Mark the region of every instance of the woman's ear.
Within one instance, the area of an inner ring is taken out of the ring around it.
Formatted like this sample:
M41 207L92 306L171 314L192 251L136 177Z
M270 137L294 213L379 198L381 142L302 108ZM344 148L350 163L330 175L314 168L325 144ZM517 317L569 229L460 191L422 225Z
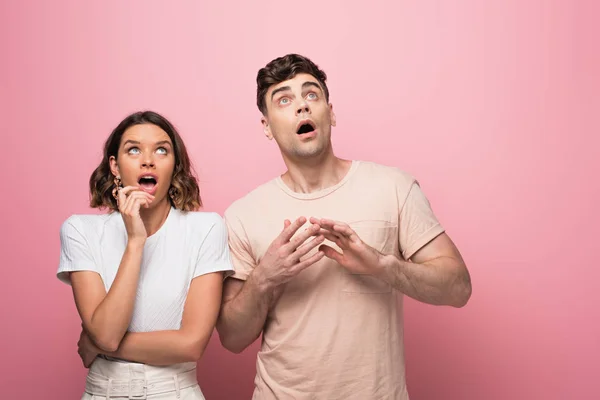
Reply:
M114 156L110 156L109 161L110 168L111 172L115 177L119 177L120 175L118 164L116 159Z

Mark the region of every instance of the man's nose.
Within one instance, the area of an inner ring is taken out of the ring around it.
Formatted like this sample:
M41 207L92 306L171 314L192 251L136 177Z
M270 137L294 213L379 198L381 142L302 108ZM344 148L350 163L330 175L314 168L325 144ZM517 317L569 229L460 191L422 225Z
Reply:
M306 113L310 114L310 108L307 102L306 101L302 101L301 105L300 103L297 109L296 114L297 115L304 113Z

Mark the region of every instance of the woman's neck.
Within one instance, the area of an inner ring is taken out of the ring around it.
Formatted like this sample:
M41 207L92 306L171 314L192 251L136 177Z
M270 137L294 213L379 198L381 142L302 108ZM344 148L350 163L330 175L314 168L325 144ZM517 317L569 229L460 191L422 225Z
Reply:
M160 204L157 204L150 208L149 209L145 208L140 209L140 215L145 227L148 237L152 235L158 231L162 226L166 220L169 214L171 207L171 205L168 199L164 199Z

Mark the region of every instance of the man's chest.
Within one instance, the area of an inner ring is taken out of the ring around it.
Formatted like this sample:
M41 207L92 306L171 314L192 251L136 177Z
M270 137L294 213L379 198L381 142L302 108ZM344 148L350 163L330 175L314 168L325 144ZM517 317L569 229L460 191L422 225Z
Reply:
M286 219L292 223L300 217L306 218L307 222L295 232L293 238L310 228L310 218L319 219L323 218L347 224L353 229L364 242L380 251L392 252L397 250L399 210L395 201L371 196L358 196L354 198L336 202L332 201L325 202L313 201L300 201L285 208L278 207L266 208L256 216L254 221L246 226L246 231L255 261L258 264L275 239L282 233Z

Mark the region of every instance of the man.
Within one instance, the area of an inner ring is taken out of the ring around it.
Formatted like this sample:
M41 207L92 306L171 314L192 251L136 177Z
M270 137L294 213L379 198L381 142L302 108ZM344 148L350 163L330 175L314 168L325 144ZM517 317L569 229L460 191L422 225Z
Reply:
M288 171L231 204L225 213L235 274L225 282L223 302L217 327L223 346L236 353L245 349L262 333L263 339L257 362L254 399L369 399L408 399L405 381L401 303L396 300L399 293L426 303L462 307L468 302L471 292L469 273L458 251L434 215L416 180L398 169L367 162L342 160L333 154L330 129L337 123L326 84L326 74L306 57L290 54L272 61L258 72L257 100L266 137L276 140Z

